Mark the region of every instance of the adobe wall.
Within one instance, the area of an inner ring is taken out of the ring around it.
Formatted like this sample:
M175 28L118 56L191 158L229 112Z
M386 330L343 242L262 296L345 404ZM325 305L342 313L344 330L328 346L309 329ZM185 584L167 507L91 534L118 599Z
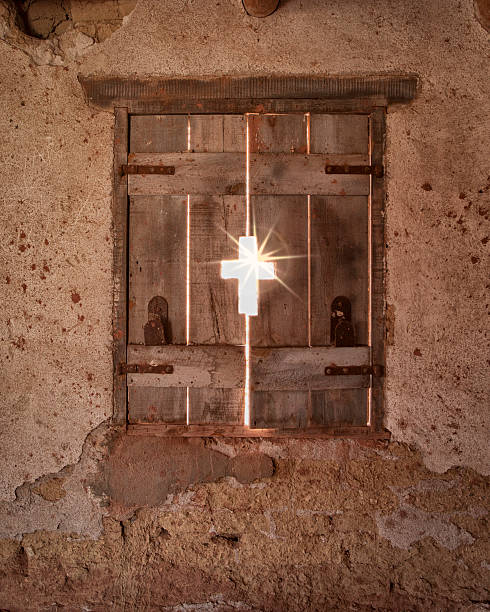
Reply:
M488 508L488 386L485 318L488 314L488 121L488 35L469 0L358 3L284 0L275 15L261 21L245 15L240 0L140 1L131 13L132 3L102 2L109 13L90 16L83 0L72 0L69 20L42 40L30 37L16 28L14 6L0 1L1 195L2 206L0 360L2 387L0 406L0 608L10 610L66 609L271 610L375 609L388 610L484 610L488 601L489 565L485 555ZM389 336L385 425L392 433L391 443L361 443L350 441L166 441L162 439L127 440L108 424L112 402L111 323L112 275L111 190L113 115L88 107L76 77L80 75L364 74L401 72L418 74L421 88L413 104L391 108L388 113L386 239Z

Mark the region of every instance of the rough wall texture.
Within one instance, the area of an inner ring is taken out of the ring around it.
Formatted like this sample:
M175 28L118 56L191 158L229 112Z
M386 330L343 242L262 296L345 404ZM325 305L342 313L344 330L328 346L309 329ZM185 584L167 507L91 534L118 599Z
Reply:
M488 140L488 37L469 0L359 3L290 0L265 21L246 16L239 0L211 3L205 0L140 3L105 42L73 28L39 41L16 29L14 4L0 4L1 192L2 217L0 258L2 267L0 442L1 472L0 608L11 610L65 609L274 610L372 609L399 610L488 610L489 563L484 559L487 516L485 477L490 471L487 448L488 392L485 378L489 213ZM418 73L422 89L412 105L390 109L388 117L387 198L387 245L390 346L388 352L386 425L393 433L393 443L370 446L344 441L288 442L212 441L176 444L154 439L130 441L105 423L111 411L111 207L112 116L87 107L76 74L163 75L345 73L402 72Z

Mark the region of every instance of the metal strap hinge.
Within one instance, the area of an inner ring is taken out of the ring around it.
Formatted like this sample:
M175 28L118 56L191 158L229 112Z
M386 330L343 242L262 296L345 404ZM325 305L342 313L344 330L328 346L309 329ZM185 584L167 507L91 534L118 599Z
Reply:
M383 177L384 173L384 169L383 165L351 165L331 165L327 164L325 167L325 174L341 174L364 175L373 175L379 178Z
M363 366L325 366L325 375L329 376L348 375L370 375L378 377L384 376L384 367L380 365L375 365L371 366L367 365Z
M147 363L133 364L123 363L119 363L118 369L118 373L122 375L127 374L172 374L174 371L174 366L169 364L162 364L154 365Z

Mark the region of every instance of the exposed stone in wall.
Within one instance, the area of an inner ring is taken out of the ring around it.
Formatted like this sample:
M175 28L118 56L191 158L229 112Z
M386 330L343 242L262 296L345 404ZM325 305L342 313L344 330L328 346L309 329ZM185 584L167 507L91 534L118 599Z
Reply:
M196 440L190 456L196 460L185 465L181 442L116 437L111 459L105 465L107 492L132 503L137 494L146 505L122 517L119 506L106 497L103 533L96 539L82 539L74 533L40 531L0 542L0 607L28 612L56 602L58 606L85 607L100 611L113 608L180 610L259 610L263 611L348 610L483 610L489 595L490 583L486 555L488 513L485 478L461 468L436 476L424 467L418 454L401 445L381 443L363 447L352 441L311 442L305 446L293 441L269 442L269 451L276 456L275 470L252 467L243 482L231 475L238 460L246 464L247 456L261 457L259 441L221 441L228 453L218 452ZM147 448L148 488L137 482L145 448ZM120 474L115 482L113 472L117 464ZM156 492L161 474L161 494ZM258 463L267 466L267 456Z
M475 12L478 19L483 27L488 31L490 31L490 0L474 0L475 6Z
M85 55L92 46L109 38L123 23L124 18L130 15L138 0L102 0L94 2L90 0L0 0L0 38L28 54L35 63L41 65L64 65L68 62L78 60Z

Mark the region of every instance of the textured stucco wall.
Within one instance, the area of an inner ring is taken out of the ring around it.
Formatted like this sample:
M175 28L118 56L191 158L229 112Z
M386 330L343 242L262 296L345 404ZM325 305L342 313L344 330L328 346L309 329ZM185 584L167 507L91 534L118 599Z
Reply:
M1 569L0 607L24 610L32 603L72 602L100 609L127 605L170 606L207 602L205 609L316 609L329 604L333 609L372 602L384 609L409 609L437 604L440 609L468 609L487 599L488 566L484 560L485 510L484 477L490 471L488 449L487 316L489 208L488 145L488 34L476 18L472 1L283 2L279 11L263 21L246 16L239 0L222 1L141 1L119 29L101 44L72 29L51 40L31 40L14 28L11 7L0 4L1 243L0 408L0 489L2 521ZM183 490L154 489L149 510L122 509L110 499L113 484L100 465L110 465L114 434L102 424L111 413L111 208L112 116L86 106L76 75L360 74L410 71L420 77L421 91L412 105L392 108L388 116L387 185L387 299L392 327L387 364L387 425L395 442L367 448L351 442L225 443L211 445L219 460L245 452L273 458L276 470L272 476L257 467L255 484L224 468L204 484L184 478ZM139 584L144 567L155 584Z

